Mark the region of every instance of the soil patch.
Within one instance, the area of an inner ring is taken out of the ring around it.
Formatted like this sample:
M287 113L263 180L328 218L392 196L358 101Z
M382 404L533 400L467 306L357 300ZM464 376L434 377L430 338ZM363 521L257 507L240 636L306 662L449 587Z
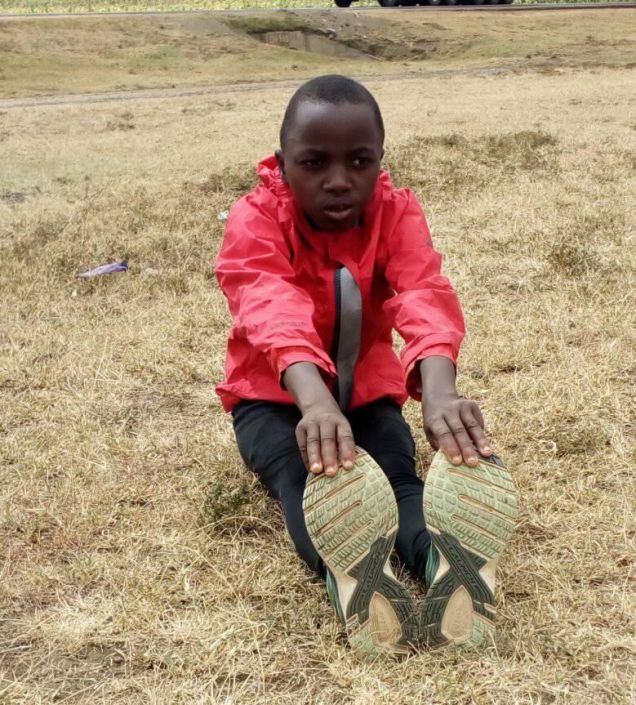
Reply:
M356 59L368 59L371 55L335 40L315 31L301 30L279 31L267 32L257 35L259 40L267 44L280 46L289 49L306 51L332 57L344 57Z
M415 60L425 58L431 53L431 47L439 40L420 41L420 34L417 42L406 37L399 27L378 22L376 18L358 18L352 23L348 22L349 16L321 15L310 16L286 12L265 16L237 16L230 18L228 24L236 31L267 44L289 49L306 51L324 56L354 59Z

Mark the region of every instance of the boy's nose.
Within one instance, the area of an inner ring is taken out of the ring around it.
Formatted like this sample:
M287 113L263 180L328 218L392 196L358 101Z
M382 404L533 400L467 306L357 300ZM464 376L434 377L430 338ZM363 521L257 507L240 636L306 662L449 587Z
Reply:
M332 192L345 192L351 189L351 185L350 180L346 169L341 167L333 167L328 173L324 185L325 190Z

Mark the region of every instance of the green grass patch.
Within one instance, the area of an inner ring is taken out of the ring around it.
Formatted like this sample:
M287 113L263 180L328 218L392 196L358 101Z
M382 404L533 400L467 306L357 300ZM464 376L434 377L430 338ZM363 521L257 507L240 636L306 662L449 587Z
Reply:
M253 15L237 16L233 17L227 21L227 24L236 30L247 34L254 35L264 34L270 32L286 32L306 29L308 25L306 20L297 15L285 12L281 12L264 16Z

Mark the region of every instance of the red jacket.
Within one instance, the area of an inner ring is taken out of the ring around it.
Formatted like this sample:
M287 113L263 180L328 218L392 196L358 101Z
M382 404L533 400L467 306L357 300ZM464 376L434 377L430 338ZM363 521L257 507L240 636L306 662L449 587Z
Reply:
M306 360L318 366L332 391L337 371L328 351L332 348L336 310L334 272L344 264L353 275L362 295L362 328L359 354L354 370L354 386L350 409L388 395L402 405L409 395L420 399L420 380L415 363L430 355L443 355L455 362L465 330L459 301L448 280L440 274L441 256L433 248L427 223L414 194L409 189L395 189L385 171L380 174L372 199L366 207L363 226L343 232L320 232L313 230L297 207L288 186L283 181L273 156L259 164L260 185L236 203L229 215L223 244L216 262L216 272L234 320L227 347L225 380L216 389L227 412L243 398L294 404L291 395L281 387L282 372L293 363ZM392 346L392 329L396 329L405 341L400 361Z

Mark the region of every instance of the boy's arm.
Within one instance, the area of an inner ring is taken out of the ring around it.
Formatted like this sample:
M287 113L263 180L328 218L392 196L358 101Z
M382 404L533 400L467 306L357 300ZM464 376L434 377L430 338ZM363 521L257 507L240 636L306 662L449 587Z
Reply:
M336 474L338 456L346 470L353 466L355 447L350 426L325 383L324 377L335 376L336 370L330 357L324 351L313 322L314 303L307 292L293 285L294 274L284 238L277 223L247 197L237 204L230 214L223 243L215 268L219 283L226 297L235 324L252 346L266 354L281 383L290 393L303 416L296 433L303 460L312 473Z
M483 428L483 418L476 404L458 396L455 384L455 365L465 330L460 304L451 284L441 273L441 256L434 250L425 217L414 195L406 191L407 203L399 222L389 238L385 276L396 293L385 305L385 309L392 319L394 326L406 342L401 355L408 392L416 399L421 399L426 435L432 446L443 450L451 462L474 464L478 463L477 450L486 456L491 454Z
M265 354L280 380L287 367L297 362L312 362L326 377L335 376L336 370L315 329L313 321L314 303L308 293L293 284L294 274L286 241L278 223L263 210L258 200L247 197L238 202L230 213L221 250L216 261L216 274L234 320L234 325L253 347Z

